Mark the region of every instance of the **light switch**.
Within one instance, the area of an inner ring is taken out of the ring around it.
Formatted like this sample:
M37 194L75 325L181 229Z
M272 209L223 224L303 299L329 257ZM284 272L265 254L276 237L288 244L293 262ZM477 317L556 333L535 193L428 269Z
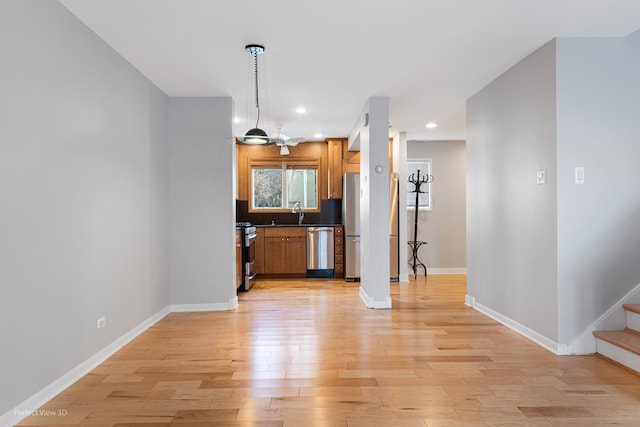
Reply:
M542 169L537 171L537 178L536 180L537 184L546 184L547 182L547 171L546 169Z
M584 167L576 167L575 170L575 184L584 184Z

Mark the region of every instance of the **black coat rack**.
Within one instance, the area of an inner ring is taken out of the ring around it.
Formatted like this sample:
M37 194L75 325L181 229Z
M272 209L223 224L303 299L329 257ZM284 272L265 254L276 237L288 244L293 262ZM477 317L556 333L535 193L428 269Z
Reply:
M419 267L423 268L425 277L427 276L427 267L419 260L418 251L421 246L427 243L426 241L417 241L418 231L418 218L419 198L420 194L425 194L426 192L421 190L421 186L424 184L433 182L434 179L432 175L427 174L421 176L419 169L416 173L412 173L409 177L408 182L414 185L414 190L409 193L415 193L414 229L413 240L408 242L409 245L412 251L412 254L409 260L409 264L412 268L414 278L417 278L417 271Z

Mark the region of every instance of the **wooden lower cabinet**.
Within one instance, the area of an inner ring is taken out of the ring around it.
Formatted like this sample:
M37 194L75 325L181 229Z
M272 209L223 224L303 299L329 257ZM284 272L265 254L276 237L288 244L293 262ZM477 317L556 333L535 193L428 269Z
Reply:
M307 245L306 228L304 237L296 236L288 237L286 243L286 252L285 273L298 273L306 275L307 262L306 258L307 250Z
M254 268L256 275L261 275L265 273L265 243L264 228L258 227L257 230L257 236L255 244L255 248L256 252L255 255Z
M337 224L334 228L334 278L340 278L344 277L344 228Z
M265 237L265 248L264 269L264 273L270 274L285 273L286 248L286 242L284 237Z
M284 277L306 277L307 227L288 226L280 227L257 227L258 237L256 241L256 257L255 264L256 274L260 277L270 278ZM342 225L331 225L334 229L334 278L344 278L344 229Z
M306 274L306 227L275 227L271 228L265 227L260 229L264 231L264 258L262 263L264 275L274 275L297 277L304 277Z

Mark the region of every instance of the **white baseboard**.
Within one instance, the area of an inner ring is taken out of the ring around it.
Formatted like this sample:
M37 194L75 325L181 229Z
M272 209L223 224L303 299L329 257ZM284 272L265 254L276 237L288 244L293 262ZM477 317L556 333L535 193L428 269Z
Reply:
M596 351L596 339L592 333L595 329L595 324L598 322L594 322L569 344L558 344L556 354L561 355L581 355L594 354Z
M596 352L596 339L593 335L593 331L599 330L618 329L623 329L626 325L625 311L622 307L623 303L636 302L640 301L640 283L628 292L602 315L588 326L569 344L560 344L558 350L557 354L562 355L577 355L592 354Z
M558 344L554 341L548 338L512 319L476 302L475 298L467 295L465 298L465 304L477 310L507 327L553 353L558 355Z
M377 301L373 298L368 296L368 295L364 288L360 287L360 291L359 293L360 297L364 303L367 308L378 309L392 309L392 301L390 296L383 301Z
M428 266L427 270L427 274L430 275L435 275L456 274L467 274L467 269L465 268L429 268Z
M127 344L171 312L221 311L235 310L238 306L238 296L229 299L228 303L196 304L186 304L170 305L147 319L74 368L8 412L0 416L0 427L10 427L16 424L59 394L110 357Z
M4 427L13 426L32 413L84 376L114 354L123 347L167 315L170 307L166 307L142 322L92 356L88 359L66 373L47 386L0 417L0 426Z
M640 303L640 284L638 284L621 298L604 314L591 325L592 330L615 329L623 329L626 325L626 311L622 308L623 304L632 303Z
M601 316L593 322L568 344L560 344L543 336L521 324L476 302L474 297L467 295L465 297L465 305L474 308L513 330L533 341L557 355L581 355L594 354L596 351L596 340L592 333L597 330L606 329L620 329L625 327L624 320L624 313L623 304L640 300L640 284L626 294Z
M178 304L170 305L170 312L190 312L213 311L227 311L236 309L238 306L238 300L236 296L235 298L229 299L229 303L217 303L195 304Z
M469 307L474 308L475 308L475 298L471 296L467 295L465 295L465 300L464 304Z

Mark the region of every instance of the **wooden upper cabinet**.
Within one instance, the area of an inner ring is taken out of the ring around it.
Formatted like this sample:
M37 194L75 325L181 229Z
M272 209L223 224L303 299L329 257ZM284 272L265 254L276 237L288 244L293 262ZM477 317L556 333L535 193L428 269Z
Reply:
M348 151L348 140L345 139L343 142L343 173L360 173L360 151Z
M327 139L328 149L328 199L341 199L343 191L342 177L343 175L343 139Z
M290 148L290 155L286 156L280 155L280 147L273 145L237 145L237 199L251 202L252 196L252 167L262 165L281 166L284 161L289 167L308 166L312 169L317 167L317 186L318 202L322 199L326 199L328 182L326 170L328 164L327 151L327 145L325 141L307 141ZM281 212L290 212L290 208L283 208ZM254 209L249 202L249 211ZM319 211L319 206L314 210ZM310 208L305 210L310 212Z
M347 140L344 140L343 147L343 173L360 173L360 151L348 151L347 148L348 145ZM389 171L392 172L393 170L393 139L389 137L389 146L388 150L389 154Z

